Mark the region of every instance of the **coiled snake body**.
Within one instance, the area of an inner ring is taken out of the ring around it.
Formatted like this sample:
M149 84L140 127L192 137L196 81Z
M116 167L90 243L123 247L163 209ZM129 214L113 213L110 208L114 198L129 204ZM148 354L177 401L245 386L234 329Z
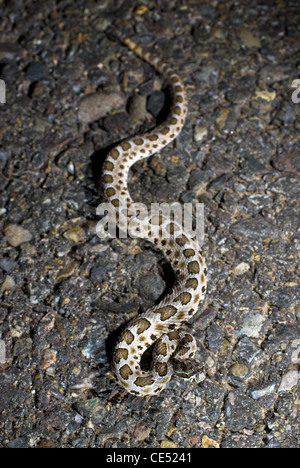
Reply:
M180 231L174 221L161 217L157 220L151 219L146 220L149 226L156 224L157 229L148 229L146 237L162 250L174 270L175 280L173 289L162 301L130 321L117 340L113 354L112 364L118 383L130 393L141 396L157 394L165 388L173 373L186 377L190 375L189 365L184 363L192 362L196 349L195 339L187 332L178 330L181 324L189 319L197 310L205 295L207 271L204 258L201 254L198 244L188 232ZM154 154L176 138L183 126L187 112L187 101L185 89L179 77L158 56L147 52L127 38L123 42L137 55L149 63L161 74L170 87L172 103L167 120L151 131L124 141L109 152L103 165L102 180L102 189L105 199L118 210L125 206L129 209L134 203L127 189L127 177L130 166L137 161ZM154 344L150 369L144 370L141 361L143 353Z

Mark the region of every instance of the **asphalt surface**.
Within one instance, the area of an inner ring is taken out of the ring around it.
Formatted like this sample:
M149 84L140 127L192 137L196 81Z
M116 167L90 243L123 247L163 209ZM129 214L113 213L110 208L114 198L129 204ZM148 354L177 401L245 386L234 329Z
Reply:
M146 447L150 448L235 447L299 448L300 370L299 204L300 192L300 81L300 7L297 1L143 1L14 1L0 3L0 77L7 87L0 81L0 250L0 447ZM198 341L198 359L204 366L193 381L174 378L158 397L137 398L119 389L110 370L109 355L118 329L139 312L154 303L171 284L172 275L161 253L148 243L138 239L100 240L96 234L100 165L107 150L121 140L155 126L169 105L168 93L160 76L122 45L118 38L128 36L172 65L185 82L189 100L189 112L185 126L179 137L159 154L134 165L129 182L133 198L143 203L180 201L205 204L205 235L203 247L209 270L209 285L205 303L188 326Z

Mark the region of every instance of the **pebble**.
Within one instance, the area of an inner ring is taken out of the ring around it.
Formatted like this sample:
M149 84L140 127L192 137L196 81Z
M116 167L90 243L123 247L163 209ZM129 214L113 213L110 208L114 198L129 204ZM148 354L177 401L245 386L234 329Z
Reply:
M239 431L245 428L252 429L262 418L262 410L254 400L248 396L244 394L238 390L232 390L228 395L225 406L225 413L226 427L234 431Z
M154 155L150 158L149 163L149 165L154 172L156 176L165 176L166 172L166 164L164 160L160 156Z
M43 357L43 361L41 362L40 367L41 370L45 370L47 369L56 362L57 351L51 349L47 349L44 353Z
M16 341L13 350L13 356L19 357L23 357L26 355L30 354L32 349L32 342L31 338L27 337L29 338L21 338Z
M160 445L161 448L168 448L175 449L177 448L177 444L171 441L167 440L163 440Z
M208 135L208 131L206 127L197 125L194 128L194 141L199 142L201 142L206 139Z
M165 288L165 284L162 278L158 274L148 273L140 277L139 285L140 293L144 300L153 301L157 299L163 292Z
M201 330L205 330L209 325L215 318L217 314L217 312L215 308L211 306L208 307L204 309L194 322L193 326L197 329L198 328Z
M255 364L261 360L264 356L264 355L263 351L254 344L248 337L245 336L239 340L233 353L233 357L238 360L242 360L246 362L251 365Z
M18 437L8 442L7 447L10 448L19 448L23 449L25 448L29 448L29 444L27 438L25 437Z
M127 108L132 121L136 124L140 124L150 117L151 118L146 110L147 99L146 96L139 94L135 94L128 102Z
M25 78L27 80L32 81L36 81L40 80L44 78L48 75L48 71L46 65L40 62L31 62L26 69Z
M183 165L177 164L173 164L175 165L170 165L167 170L167 178L168 182L177 186L184 185L186 184L189 177L189 175L186 169Z
M155 117L159 115L163 108L165 103L165 95L162 91L156 90L149 97L147 103L147 111Z
M61 270L58 273L55 279L55 283L59 283L60 281L64 280L72 275L76 269L78 265L78 261L74 261L70 263Z
M98 285L102 283L105 279L107 274L110 272L113 267L109 262L105 260L105 256L101 256L100 259L101 261L103 257L103 262L104 263L97 265L91 269L90 274L90 278L92 282L94 285Z
M95 361L99 363L105 363L107 359L106 349L105 344L105 340L102 339L90 338L88 340L84 342L83 346L80 349L82 354L89 360L93 359Z
M146 12L150 10L149 9L146 5L140 5L135 8L133 13L138 15L142 15Z
M151 427L147 427L142 421L139 421L130 428L130 434L134 439L138 441L142 441L148 438L150 434L151 430Z
M205 186L207 179L207 175L206 171L199 169L194 169L190 172L190 176L188 180L188 188L192 191L197 191L201 189Z
M203 83L208 84L208 83L212 86L218 82L219 74L219 66L216 66L212 64L205 65L203 65L200 70L194 73L194 79L198 81L196 82Z
M233 376L238 378L243 379L248 375L249 371L248 367L246 365L238 363L235 363L234 365L230 367L230 371Z
M97 397L93 397L76 403L76 409L80 415L82 415L92 419L99 424L107 414L109 410L109 405L106 401L101 399Z
M271 447L271 449L278 448L282 448L281 444L278 442L274 440L272 440L268 443L267 444L264 448L270 449Z
M266 395L268 395L274 392L276 387L275 383L272 383L260 389L256 390L255 390L251 392L251 395L254 400L256 400Z
M4 151L0 150L0 169L3 169L5 166L8 160L8 156Z
M22 243L29 242L32 238L32 234L26 229L18 225L14 224L8 224L4 230L4 234L8 244L13 247L17 247L21 245Z
M76 244L85 240L86 236L85 232L83 228L79 226L72 226L66 231L65 232L63 235L66 239L70 239L71 240Z
M294 339L291 346L292 351L291 358L291 364L296 364L297 366L300 362L300 339Z
M76 169L75 165L74 165L73 161L70 161L67 166L68 173L71 175L75 175Z
M237 332L237 336L241 336L246 335L246 336L255 338L259 337L259 334L261 330L262 326L266 319L263 315L256 313L249 313L245 318L241 329Z
M298 382L300 379L300 372L296 370L290 370L290 371L283 375L278 391L278 393L291 391L293 388L297 386Z
M119 108L124 105L124 97L118 92L107 93L101 92L103 93L91 93L87 95L82 98L79 104L78 115L78 120L83 123L90 123L95 121L108 115L111 111Z
M119 135L123 134L127 136L129 135L131 130L132 124L131 119L128 118L128 113L126 112L121 111L117 112L113 112L108 115L104 118L103 127L106 131L111 133L114 135Z
M274 167L280 171L285 172L290 172L300 176L300 152L296 149L294 149L288 152L287 152L282 155L274 155L272 160Z
M4 291L9 290L13 290L15 287L16 286L15 281L10 275L7 275L4 281L1 286L1 290Z
M262 194L259 194L250 196L248 195L243 199L244 207L245 212L253 215L257 215L260 211L267 208L268 207L272 207L273 203L273 200L271 196L269 196Z
M259 215L258 216L235 223L231 226L230 230L233 234L238 236L243 237L261 240L268 238L274 239L278 238L278 234L277 230L274 225L267 221Z
M276 97L276 91L269 92L264 90L260 90L258 89L256 90L255 91L255 97L254 95L253 99L261 99L267 101L273 101Z
M230 89L226 94L226 100L233 104L238 104L243 102L247 99L249 90L242 88L233 88L235 89Z
M286 197L291 198L300 198L300 183L299 185L298 180L294 175L288 174L284 175L278 179L268 184L268 189L272 192L285 195Z
M13 42L1 42L0 45L0 61L12 60L16 60L17 57L21 57L23 53L23 50L17 43Z
M42 301L50 294L51 290L50 286L44 283L38 281L36 282L32 281L34 282L29 282L28 285L29 299L31 304L38 304Z
M180 195L180 201L183 203L193 203L196 197L196 193L195 192L190 190L185 190L187 191L183 191Z
M202 439L202 444L203 448L220 448L220 444L216 441L215 440L208 437L209 436L204 435Z
M209 349L214 352L216 352L220 351L224 342L223 330L222 329L218 324L214 323L213 323L207 328L206 333L206 337Z
M6 257L0 259L0 269L1 267L4 271L9 272L13 270L17 266L17 262Z
M250 267L250 265L249 264L245 262L242 262L236 266L233 271L234 274L238 276L241 275L242 275L248 271L249 271Z
M218 112L218 117L217 115L216 121L217 125L220 130L224 130L228 119L230 114L230 110L227 108L220 108Z
M251 31L250 31L246 28L243 26L240 31L240 38L243 43L247 48L251 48L254 47L259 48L261 47L261 43L259 38L254 36Z
M228 174L224 173L215 178L211 183L209 188L213 191L222 191L228 179Z

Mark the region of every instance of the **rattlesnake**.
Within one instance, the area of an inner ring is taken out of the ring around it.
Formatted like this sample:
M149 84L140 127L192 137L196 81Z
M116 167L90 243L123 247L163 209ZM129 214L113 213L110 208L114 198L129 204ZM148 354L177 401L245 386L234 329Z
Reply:
M162 250L174 270L175 280L173 289L162 301L130 321L117 340L113 354L112 365L118 383L130 393L141 396L157 394L165 388L173 373L186 377L192 372L189 365L184 365L184 358L192 362L196 349L195 339L187 332L178 330L179 326L190 318L197 310L205 295L207 271L205 263L198 244L188 232L180 231L174 221L159 216L158 220L147 219L148 229L146 237ZM121 207L131 208L134 203L127 188L127 178L130 167L137 161L154 154L176 138L183 126L187 112L187 101L185 89L178 75L156 55L145 51L131 40L127 38L122 41L137 55L149 63L161 74L170 87L172 103L168 117L164 122L149 132L124 141L111 150L104 161L101 186L104 197L121 214ZM142 354L153 344L151 367L145 370L141 364ZM151 229L156 224L157 229Z

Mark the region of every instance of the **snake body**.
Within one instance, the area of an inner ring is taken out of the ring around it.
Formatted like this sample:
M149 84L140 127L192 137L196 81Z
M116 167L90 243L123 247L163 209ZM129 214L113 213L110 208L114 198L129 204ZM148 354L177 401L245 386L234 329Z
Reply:
M112 359L112 366L118 383L130 393L141 396L157 394L165 388L173 373L186 377L190 376L189 362L193 362L196 349L195 339L188 333L179 329L180 325L190 319L197 310L205 295L207 271L205 263L198 244L188 232L180 231L174 221L160 217L153 232L149 227L146 237L162 250L174 270L175 280L172 290L162 301L130 321L117 340ZM163 77L170 87L172 102L168 117L164 122L149 132L123 141L109 152L103 164L102 179L102 191L106 200L118 210L124 205L129 209L134 203L128 191L127 182L128 171L135 162L150 156L160 150L176 138L184 124L187 111L187 99L184 86L175 72L156 55L145 51L131 40L127 38L122 42L138 56L153 66ZM144 352L153 345L151 367L145 370L140 363ZM147 222L149 226L154 226L155 220L148 218Z

